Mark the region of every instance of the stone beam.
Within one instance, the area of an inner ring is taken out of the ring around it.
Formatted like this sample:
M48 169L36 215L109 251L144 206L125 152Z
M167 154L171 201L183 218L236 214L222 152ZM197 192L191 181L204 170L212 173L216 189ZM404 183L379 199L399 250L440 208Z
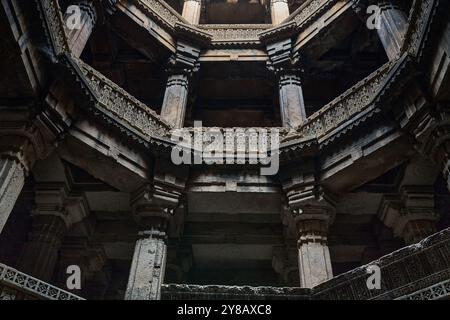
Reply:
M120 12L136 24L150 36L157 41L164 47L168 50L172 52L176 52L176 41L173 36L154 19L144 10L141 7L129 2L120 1L117 5L118 12Z
M134 148L118 137L112 132L97 124L92 123L86 119L75 123L69 131L64 142L57 149L58 155L65 160L85 170L86 172L123 192L131 192L143 184L149 176L152 160L148 155L144 155L140 150Z

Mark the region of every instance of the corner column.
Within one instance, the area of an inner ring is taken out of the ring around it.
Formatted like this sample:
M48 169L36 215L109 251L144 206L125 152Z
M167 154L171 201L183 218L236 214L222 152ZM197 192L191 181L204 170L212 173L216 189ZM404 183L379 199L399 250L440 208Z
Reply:
M133 210L137 221L143 230L138 234L139 238L136 243L125 298L125 300L159 300L161 296L161 286L164 280L167 256L167 235L169 219L173 214L175 208L178 204L178 195L174 194L170 195L170 191L165 191L161 189L153 187L147 187L135 194L132 204Z
M27 170L20 160L16 155L12 157L8 154L2 153L0 156L0 233L1 233L12 211L20 193L24 185Z
M300 279L300 286L304 288L312 288L332 278L333 275L329 250L327 243L327 239L328 229L334 217L334 209L326 200L322 199L312 204L306 204L299 207L299 209L293 211L298 235L298 252Z
M287 200L287 204L285 213L285 222L290 228L290 233L295 235L297 240L300 286L304 288L312 288L332 278L333 276L331 261L327 240L329 227L334 222L335 214L335 202L334 197L321 186L319 181L316 176L314 159L302 159L301 163L286 170L281 173L282 184Z
M189 86L190 80L194 73L198 71L199 67L198 60L200 53L199 49L180 40L177 45L177 53L169 60L168 77L163 103L161 110L161 118L165 120L168 124L175 128L180 128L184 126L185 114L188 100Z
M198 25L200 21L201 11L201 7L202 5L201 0L184 0L183 10L182 13L182 17L186 19L189 23L194 25Z
M1 233L11 213L24 185L26 176L27 176L37 157L36 151L31 142L27 137L8 133L4 134L0 131L0 233Z
M298 66L298 58L292 55L292 39L289 39L268 45L267 49L270 61L268 65L269 70L272 71L275 76L278 83L279 93L280 109L283 126L289 128L296 128L305 122L307 118L300 75L301 70Z
M97 14L95 6L92 1L79 1L74 5L79 8L80 16L78 20L77 11L73 10L74 6L69 6L68 9L64 15L64 20L66 23L66 30L69 42L69 46L74 56L79 57L82 53L92 33L96 23L97 19Z
M288 0L271 0L270 3L271 16L272 24L274 25L278 25L280 24L288 18L290 14Z

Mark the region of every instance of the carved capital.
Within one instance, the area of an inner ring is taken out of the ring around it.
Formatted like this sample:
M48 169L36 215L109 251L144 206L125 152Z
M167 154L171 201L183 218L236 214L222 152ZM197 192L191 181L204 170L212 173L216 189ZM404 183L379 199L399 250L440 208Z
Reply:
M168 74L181 74L191 76L198 71L200 66L198 62L200 55L200 49L192 46L187 43L182 41L178 41L176 53L170 58L167 70Z
M180 193L165 187L159 184L155 184L151 186L149 185L136 192L133 196L131 205L136 219L141 225L150 230L157 230L160 232L165 234L167 229L169 220L173 215L179 203Z
M385 197L380 206L378 214L379 219L388 227L392 229L395 237L403 238L407 244L414 243L430 235L436 231L435 224L438 218L435 212L434 195L432 188L424 186L404 186L401 190L398 196Z
M89 215L90 211L87 200L84 195L71 193L66 184L64 183L37 183L35 191L35 199L36 207L33 211L33 216L52 216L59 217L65 224L68 229L75 224L82 221L86 217Z

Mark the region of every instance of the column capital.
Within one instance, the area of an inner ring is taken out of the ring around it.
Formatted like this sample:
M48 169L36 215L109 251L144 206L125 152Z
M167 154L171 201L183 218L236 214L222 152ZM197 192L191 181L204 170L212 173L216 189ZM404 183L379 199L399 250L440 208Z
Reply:
M46 182L44 183L37 183L35 189L35 200L36 206L33 212L33 216L52 216L59 217L65 224L68 229L75 224L82 221L86 217L89 215L90 211L87 200L84 195L71 192L66 184L62 182Z
M149 185L145 186L133 194L131 202L134 215L138 223L152 232L155 230L165 233L170 219L174 214L175 210L179 204L180 193L176 191L157 184L158 185ZM146 230L142 235L148 237L149 235L145 234Z
M267 44L266 48L269 58L268 66L269 70L275 71L278 69L288 69L292 68L295 70L298 66L300 61L300 57L298 53L293 54L293 47L292 38L282 40Z
M395 237L403 238L408 245L416 242L435 232L435 222L439 219L435 212L434 193L431 186L403 186L397 196L385 196L382 201L378 213L378 218L382 221L384 225L392 229Z
M176 53L169 58L167 70L168 74L182 74L190 76L199 70L200 66L198 61L200 56L200 49L179 39L177 43Z

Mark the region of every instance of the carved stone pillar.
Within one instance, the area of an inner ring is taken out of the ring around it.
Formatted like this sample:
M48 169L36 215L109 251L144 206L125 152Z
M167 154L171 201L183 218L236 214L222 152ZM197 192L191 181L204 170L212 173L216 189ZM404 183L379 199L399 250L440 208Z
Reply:
M3 135L0 131L0 233L1 233L5 225L21 191L24 185L25 179L28 174L29 170L35 161L36 155L35 149L27 138L21 136L11 135Z
M181 128L184 123L186 109L188 96L189 86L189 75L185 73L186 74L177 74L169 75L167 82L163 105L161 113L161 117L170 124L177 128Z
M311 288L333 277L332 269L329 250L327 243L328 228L333 223L335 215L334 200L331 194L323 188L317 178L315 171L315 163L314 159L304 159L298 165L282 171L280 176L282 184L287 200L287 207L285 213L285 223L291 227L291 233L296 233L298 248L298 258L300 278L300 286L306 288Z
M173 213L174 209L178 204L178 195L160 186L155 186L146 188L136 194L132 203L133 210L137 220L144 230L139 233L139 238L136 243L125 298L127 300L159 300L161 295L161 286L164 280L167 255L167 231L169 219Z
M79 57L82 53L91 35L96 23L97 19L97 13L93 1L80 1L75 4L79 9L80 17L78 19L76 10L73 10L73 6L69 6L69 7L64 16L64 21L66 21L66 30L68 37L69 42L69 46L74 56Z
M381 1L377 1L380 9L380 28L376 28L381 41L389 59L392 60L398 55L401 49L403 38L407 25L407 18L405 13L401 7L397 4L397 0L386 0Z
M295 128L301 125L307 119L303 94L300 76L301 69L297 67L298 61L298 57L292 57L291 51L292 49L292 43L291 39L290 39L268 45L267 48L270 60L269 66L269 70L274 73L278 82L279 89L280 109L283 126L289 128Z
M274 25L278 25L280 24L288 18L290 14L289 9L289 5L287 0L271 0L270 4L271 14L272 24Z
M24 184L26 173L26 169L18 159L8 158L2 153L0 160L0 233L1 233L15 204Z
M184 0L184 4L182 14L183 18L184 18L191 24L197 25L200 21L201 11L201 7L202 5L201 0Z
M327 243L328 228L334 216L334 210L332 206L322 198L321 200L313 203L301 205L299 209L293 210L298 234L298 252L300 279L300 286L306 288L312 288L332 278L333 275L329 250Z
M284 127L292 128L296 128L306 121L307 118L306 113L301 82L298 69L288 69L281 72L278 79L279 84L280 106L282 123Z
M200 55L200 50L180 40L177 45L177 53L170 59L168 72L169 74L165 94L161 111L161 117L171 125L176 128L183 127L188 98L189 88L189 82L194 72L198 71L198 59Z

